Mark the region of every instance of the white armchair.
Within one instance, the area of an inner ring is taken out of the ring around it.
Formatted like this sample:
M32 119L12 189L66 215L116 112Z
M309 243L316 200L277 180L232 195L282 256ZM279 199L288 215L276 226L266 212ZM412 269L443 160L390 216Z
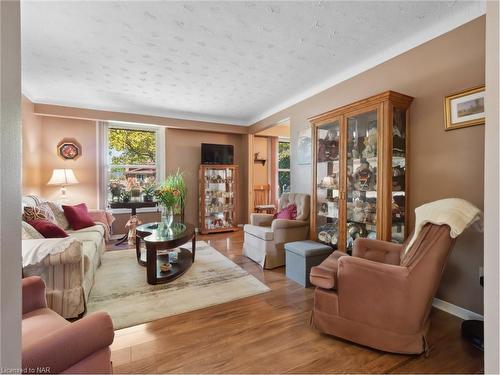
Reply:
M284 247L285 243L307 239L309 235L309 223L310 197L306 194L283 193L280 199L279 206L280 210L293 203L297 206L297 220L273 219L273 215L269 214L253 213L250 218L250 224L244 225L244 234L243 255L251 259L266 269L271 269L285 265L285 254Z

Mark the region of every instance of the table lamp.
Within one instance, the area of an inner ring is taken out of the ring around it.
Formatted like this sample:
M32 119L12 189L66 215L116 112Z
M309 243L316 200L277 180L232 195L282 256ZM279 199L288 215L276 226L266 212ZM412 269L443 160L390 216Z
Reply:
M66 185L78 184L79 182L76 177L72 169L53 169L52 175L47 185L57 185L61 186L62 199L66 199Z

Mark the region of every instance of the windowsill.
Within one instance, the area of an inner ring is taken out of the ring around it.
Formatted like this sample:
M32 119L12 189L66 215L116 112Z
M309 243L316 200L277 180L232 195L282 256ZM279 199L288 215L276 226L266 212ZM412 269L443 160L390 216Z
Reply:
M112 209L108 208L107 210L114 214L118 215L122 214L126 214L130 215L132 210L124 208L116 209ZM156 207L147 207L143 208L140 208L136 210L137 214L146 213L159 212L159 209Z

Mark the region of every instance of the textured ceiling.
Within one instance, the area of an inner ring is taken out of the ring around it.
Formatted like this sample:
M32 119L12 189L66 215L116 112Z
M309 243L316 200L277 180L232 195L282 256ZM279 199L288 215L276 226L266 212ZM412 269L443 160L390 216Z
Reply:
M135 113L241 124L248 124L348 77L478 16L484 12L484 4L480 2L445 1L437 2L325 2L159 2L137 1L103 2L80 2L22 1L22 29L23 93L36 102Z

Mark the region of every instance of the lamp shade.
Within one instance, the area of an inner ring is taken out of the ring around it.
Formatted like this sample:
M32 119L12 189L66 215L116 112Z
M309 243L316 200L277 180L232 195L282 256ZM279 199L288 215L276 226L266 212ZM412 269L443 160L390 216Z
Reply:
M75 176L75 175L72 169L54 169L52 173L52 175L48 183L46 184L51 185L65 185L78 184L79 182Z

